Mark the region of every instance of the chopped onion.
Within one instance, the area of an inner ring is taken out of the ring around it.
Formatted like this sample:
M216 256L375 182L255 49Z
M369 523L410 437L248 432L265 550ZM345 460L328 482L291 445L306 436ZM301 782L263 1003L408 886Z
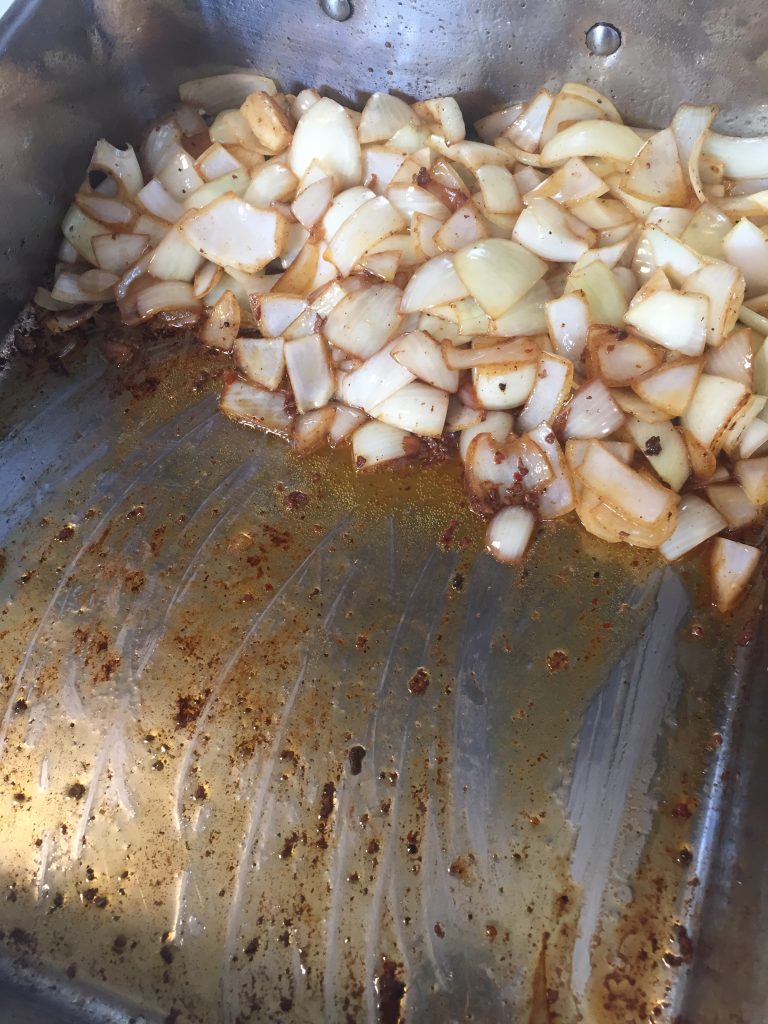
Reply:
M157 179L153 178L140 190L136 197L137 201L151 214L172 224L180 219L184 212L184 206L173 197Z
M195 165L197 171L206 181L211 181L221 177L226 174L245 169L242 164L220 143L213 143L197 159Z
M733 227L732 221L717 208L711 204L707 203L699 208L689 222L680 236L680 240L687 246L702 256L707 256L717 260L725 259L725 254L723 244L726 237Z
M511 433L513 425L513 418L511 414L501 411L486 412L482 421L464 429L461 433L459 441L459 451L462 461L466 462L468 452L473 440L481 434L487 434L496 442L500 443L505 441Z
M482 197L484 209L490 213L513 215L519 213L522 208L522 202L519 190L514 177L507 168L493 165L479 167L476 174Z
M748 498L744 491L737 483L718 483L706 488L707 499L724 518L731 529L740 529L753 523L758 518L758 510L754 503Z
M230 266L248 273L256 273L278 255L284 242L287 228L285 219L273 210L262 210L254 207L233 195L224 195L203 209L189 213L181 221L179 227L187 240L202 256L221 266Z
M423 331L419 330L402 335L397 339L391 353L393 358L418 378L430 385L450 393L457 392L459 380L458 371L447 367L441 347L431 336Z
M227 289L211 309L199 333L200 339L207 346L225 351L231 351L239 332L241 319L240 310L237 300L231 291Z
M454 257L444 255L438 256L426 262L414 273L404 291L401 307L403 313L415 312L455 301L467 297L469 291L456 271L454 261L458 258L458 254Z
M142 173L133 147L128 146L123 150L115 147L102 139L96 143L88 170L98 170L110 176L124 191L129 197L133 197L140 191L144 184Z
M687 180L689 175L683 173L675 135L670 127L653 135L645 142L628 167L624 186L625 190L643 199L659 204L674 206L683 206L687 203L689 192Z
M736 461L734 468L734 474L741 485L746 495L757 507L768 503L768 457L759 457Z
M706 196L701 185L700 160L703 146L710 127L718 111L716 105L704 106L682 105L677 111L671 125L671 129L674 134L684 170L697 197L702 203L706 202Z
M746 218L742 218L725 236L722 243L723 253L726 260L741 271L744 277L748 297L768 292L768 240L762 230Z
M595 379L585 384L575 392L558 417L558 423L562 424L560 432L565 439L577 438L586 439L607 437L622 425L625 417L613 398L611 393L600 380Z
M189 243L180 226L173 226L167 233L152 254L148 268L153 277L166 281L182 281L191 282L204 261L204 257Z
M525 405L518 418L517 427L518 431L530 431L544 422L551 423L570 394L573 380L573 365L569 360L547 352L541 354L538 365L535 383Z
M137 292L135 301L138 317L143 320L151 318L158 313L167 312L173 312L179 310L199 311L200 307L190 284L174 280L175 281L164 281L149 285Z
M250 205L266 209L274 202L286 201L292 198L298 184L298 180L290 168L279 162L270 159L252 177L243 197Z
M383 281L390 283L394 280L402 261L402 252L394 250L389 251L366 253L360 260L360 267L369 274L379 278Z
M101 269L120 275L124 274L127 269L135 263L146 250L149 244L149 237L144 234L122 233L124 234L106 234L92 237L92 244L97 264Z
M386 197L400 213L407 224L411 223L414 215L418 213L443 221L447 220L450 215L450 210L442 201L431 192L417 184L402 182L394 182L386 189Z
M465 126L463 116L456 100L452 97L438 97L438 98L415 103L413 109L414 113L423 120L449 144L457 143L465 138Z
M397 287L387 284L372 284L346 295L328 313L323 332L330 343L354 356L364 359L374 355L382 346L396 334L402 321L400 306L403 294Z
M523 363L497 364L474 367L472 371L474 390L483 408L495 410L515 408L526 402L535 384L537 375L537 363Z
M669 539L659 546L659 550L668 561L676 560L718 533L728 525L721 514L700 497L690 494L683 497L679 505L677 527Z
M79 193L75 196L75 203L90 217L106 226L126 226L133 220L134 214L130 206L116 199L105 197L97 194Z
M408 384L370 409L370 415L376 419L426 437L437 437L441 435L444 427L448 404L448 394L418 380Z
M472 243L488 237L489 233L487 222L473 202L468 201L452 214L433 236L434 241L439 248L446 252L455 252Z
M283 338L258 338L238 337L234 343L233 350L236 361L242 372L248 380L272 392L278 388L283 378L285 370L284 343Z
M520 507L508 507L498 511L489 524L486 533L486 547L496 560L506 564L517 564L523 559L530 544L536 525L535 515L529 509Z
M679 359L664 364L657 369L649 372L644 376L631 382L631 387L642 400L670 417L682 416L689 407L702 371L702 359Z
M278 154L287 149L291 142L293 134L293 126L287 114L279 105L273 96L265 92L256 91L247 96L240 107L241 113L258 143L270 154Z
M360 184L362 171L360 143L354 126L346 110L332 99L323 97L311 106L301 117L296 127L290 149L290 166L297 178L301 178L311 163L316 162L335 179L338 188L343 189Z
M324 446L327 442L336 417L336 411L333 406L327 405L318 409L313 409L296 417L293 426L292 444L295 452L301 456L309 454Z
M596 238L587 228L579 228L579 221L552 199L536 198L530 201L530 205L524 209L518 218L513 231L513 238L530 252L550 261L565 262L574 262L590 249Z
M483 422L486 415L484 411L466 406L457 395L450 395L445 425L445 429L448 433L464 431Z
M706 296L708 309L706 343L712 346L720 345L725 337L734 329L744 297L745 288L743 274L736 268L722 262L713 262L692 273L682 284L682 291L695 297Z
M231 107L239 107L246 97L256 91L263 91L273 95L277 92L275 84L272 80L249 71L242 71L188 81L179 86L179 95L182 101L194 107L198 107L213 115Z
M763 137L747 138L728 137L709 131L704 146L705 154L723 162L724 174L730 178L755 178L768 176L768 138Z
M632 129L624 125L602 120L584 120L571 125L560 131L543 146L541 153L541 161L544 166L555 166L572 157L600 157L626 164L633 159L643 144L642 138Z
M577 292L585 299L589 309L589 314L591 322L619 326L623 325L628 303L622 287L615 273L600 261L580 262L575 264L567 280L565 289L567 293Z
M547 333L546 303L552 298L552 287L542 278L524 296L493 322L494 333L500 336L528 336Z
M625 386L658 367L663 358L662 353L657 349L617 328L597 325L589 329L588 345L596 374L609 386Z
M701 374L692 398L686 411L683 415L682 424L698 441L701 445L715 451L719 449L725 431L740 409L749 400L749 393L746 387L738 382L723 377L707 374Z
M633 417L627 417L625 428L639 450L647 459L659 477L675 491L679 492L690 475L690 463L686 444L680 432L669 420L649 425Z
M718 536L713 543L710 565L711 569L713 602L722 613L729 613L738 603L742 597L761 557L760 549L750 545L740 543Z
M332 177L324 176L299 192L291 206L291 210L296 219L309 231L323 218L333 198L334 184Z
M511 436L504 442L498 442L489 433L480 431L472 440L467 449L465 459L465 481L468 490L483 511L503 505L518 504L525 495L537 493L553 480L553 473L549 462L541 449L528 439Z
M662 269L674 284L680 284L693 273L704 266L704 261L690 248L657 226L651 225L645 229L644 236L638 246L639 250L644 241L647 247L650 264L647 268L646 276L656 268Z
M246 170L242 169L237 171L230 172L219 178L203 184L184 200L183 206L187 210L199 210L209 205L222 196L232 193L236 196L242 197L247 190L249 183L249 177Z
M605 503L621 515L640 525L652 525L669 519L674 513L677 499L672 492L634 471L617 458L598 441L592 441L589 446L580 465L576 469L576 474L583 483Z
M765 447L768 443L768 422L759 418L755 418L746 428L739 439L738 452L740 458L747 459L764 451Z
M575 363L578 363L586 346L590 322L590 310L583 293L577 292L546 302L544 307L549 336L557 353Z
M706 372L738 381L753 391L753 362L752 331L748 328L742 328L731 333L720 347L710 349L707 355L705 366Z
M537 506L540 517L545 520L557 518L570 512L576 507L576 491L568 463L548 423L541 423L526 435L538 446L547 458L554 478L537 493Z
M401 128L408 124L415 117L407 103L397 97L381 93L375 93L370 96L363 109L358 133L359 139L362 144L381 142L388 140Z
M352 433L352 450L355 466L359 470L372 468L384 463L401 459L406 456L406 441L413 436L397 427L375 420L364 424Z
M346 375L341 386L341 397L346 404L361 408L368 412L377 404L394 394L403 387L415 379L414 375L391 356L396 343L396 339L387 344L363 363L359 368Z
M181 146L177 145L167 149L155 176L158 181L174 200L182 202L196 191L203 186L204 182L195 168L195 163L191 155Z
M285 342L284 351L286 366L297 408L301 413L324 406L329 401L335 390L335 383L333 373L329 364L327 344L320 334L313 334Z
M492 144L500 134L514 122L522 111L526 104L516 103L507 106L482 118L473 124L481 140L488 144Z
M481 307L492 317L499 317L527 293L546 274L547 264L515 241L496 238L489 238L471 244L455 254L453 264L457 275Z
M475 340L470 348L461 348L444 341L442 349L443 357L448 368L452 370L462 370L482 366L538 364L540 350L534 339L526 338L515 338L504 341L489 338Z
M403 218L396 208L383 196L374 196L358 208L344 220L329 242L326 255L344 276L348 274L363 255L369 251L379 242L400 230L404 224ZM328 226L324 221L324 226L327 232Z
M709 321L709 301L704 294L684 294L673 291L658 291L628 309L624 320L646 337L672 351L691 356L700 355L704 350L707 340Z

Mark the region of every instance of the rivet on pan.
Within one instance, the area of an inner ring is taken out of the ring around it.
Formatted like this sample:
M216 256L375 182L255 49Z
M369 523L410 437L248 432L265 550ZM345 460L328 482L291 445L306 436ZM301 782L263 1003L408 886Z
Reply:
M585 34L587 48L592 55L605 57L615 54L621 45L621 33L616 27L609 23L601 22L593 25Z
M345 21L351 17L352 11L350 0L321 0L321 7L325 14L334 20L340 22Z

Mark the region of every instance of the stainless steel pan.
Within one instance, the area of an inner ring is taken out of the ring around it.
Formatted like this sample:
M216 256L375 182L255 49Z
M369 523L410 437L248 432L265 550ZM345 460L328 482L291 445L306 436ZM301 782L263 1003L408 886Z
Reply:
M556 529L522 573L501 568L479 552L479 530L463 512L459 484L446 469L394 479L356 478L342 457L294 461L276 443L219 419L213 395L223 365L170 338L148 335L132 364L116 370L97 335L62 356L33 333L4 348L0 387L0 766L0 1021L310 1021L757 1022L766 1019L766 687L760 594L728 622L700 610L700 568L663 569L647 554L624 556L567 529ZM728 108L722 124L751 131L765 127L767 29L760 4L354 3L351 18L337 22L311 0L212 3L135 0L18 1L0 23L1 315L7 328L56 251L56 225L96 137L135 138L185 77L245 64L277 76L286 88L311 83L360 102L369 90L460 94L467 113L479 112L544 82L584 80L608 92L630 119L663 123L678 102L706 98ZM598 21L618 28L622 45L608 57L589 53L585 33Z

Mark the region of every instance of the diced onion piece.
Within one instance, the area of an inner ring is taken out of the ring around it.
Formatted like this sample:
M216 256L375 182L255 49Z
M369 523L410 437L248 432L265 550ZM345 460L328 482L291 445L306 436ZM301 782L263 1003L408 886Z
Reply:
M760 560L761 550L753 546L736 542L726 538L716 537L712 547L710 566L712 582L712 600L721 613L728 613L739 603Z
M561 126L579 121L604 118L605 112L591 98L580 93L571 93L564 88L555 97L549 109L541 134L541 145L545 144L559 131Z
M327 405L318 409L313 409L296 417L293 426L292 444L295 452L301 456L312 453L326 444L337 413L333 406Z
M228 266L250 273L257 273L279 254L285 239L287 228L285 218L276 211L259 209L230 194L222 197L201 210L188 213L179 224L179 228L192 246L204 257L221 266Z
M753 178L768 177L768 138L764 137L741 138L725 136L709 131L704 146L704 154L722 162L725 176L731 178Z
M575 157L568 160L548 177L527 194L526 199L529 201L535 198L550 198L571 208L578 215L577 205L586 200L598 198L609 190L609 186L580 158Z
M335 382L329 362L327 345L321 334L313 334L285 342L284 351L286 366L297 408L302 413L314 408L318 408L327 404L335 390Z
M551 353L543 352L540 357L534 386L523 409L518 417L517 426L518 431L529 431L544 422L551 423L560 410L570 393L573 380L573 365L569 360Z
M585 263L580 261L575 264L567 279L565 289L566 293L579 292L587 302L591 322L618 326L622 326L627 308L627 300L622 287L615 273L599 260Z
M194 295L191 284L174 280L172 281L163 281L143 287L136 295L136 307L139 318L143 320L148 319L159 313L182 310L199 311L199 303Z
M406 456L406 442L413 436L401 429L379 421L373 420L356 429L352 434L352 451L356 469L368 469L384 463L401 459Z
M193 158L180 144L167 150L155 176L158 181L175 200L182 202L205 184L197 172Z
M455 261L460 254L455 256L443 255L435 257L424 264L414 273L404 291L401 306L402 313L415 312L455 301L467 297L469 293L467 287L455 270Z
M106 234L92 237L92 245L98 266L103 270L122 275L129 267L133 265L146 250L149 244L149 237L144 234L122 233L124 234Z
M706 197L701 183L700 160L703 146L710 127L718 111L717 106L695 106L686 104L679 107L670 126L675 137L683 168L699 201L705 203Z
M576 123L562 130L545 144L541 152L541 161L543 166L555 166L572 157L600 157L626 164L633 159L643 144L643 139L632 129L624 125L602 120L584 120Z
M535 515L530 509L519 507L508 507L498 511L489 524L486 533L486 548L496 560L505 564L517 564L522 561L530 544L536 525Z
M649 425L633 417L628 417L625 428L635 443L638 449L647 459L659 477L678 493L690 475L690 466L687 447L680 433L669 420Z
M369 274L379 278L383 281L390 283L394 280L400 266L402 258L402 252L392 250L365 254L361 259L359 266Z
M464 204L450 216L434 235L434 242L445 252L455 252L472 243L488 237L489 233L487 222L473 202L469 201Z
M448 394L418 380L408 384L370 409L370 415L376 419L422 436L438 437L442 434L448 406Z
M355 291L341 299L329 312L323 331L330 343L359 358L366 359L373 355L397 332L402 321L400 306L403 294L397 287L387 284L373 284Z
M670 417L682 416L688 409L702 371L702 359L679 359L666 363L637 380L631 382L631 387L640 398Z
M632 161L626 173L624 188L629 192L643 199L671 206L683 206L687 203L689 194L688 183L688 175L684 174L674 133L670 127L651 136L644 144Z
M581 293L574 293L546 302L544 306L548 332L555 349L559 354L575 363L579 362L586 345L590 322L589 306Z
M207 181L212 181L226 174L243 169L242 165L221 143L212 143L196 160L195 166L199 174Z
M504 107L480 119L474 123L474 127L481 140L488 144L492 144L499 135L514 122L523 110L525 103L519 102Z
M130 206L116 199L90 193L78 193L75 197L75 203L90 217L106 226L123 226L128 224L133 220L134 214Z
M133 147L128 146L123 150L113 146L103 139L97 142L92 155L89 170L99 170L107 174L121 186L130 197L135 196L144 185L142 173Z
M466 462L468 452L472 441L481 434L487 434L496 442L500 443L505 441L511 433L513 425L513 418L511 414L501 411L492 411L483 414L485 418L480 422L463 430L459 440L459 453L462 461Z
M667 561L673 561L681 557L718 533L728 525L720 513L700 497L690 494L681 499L678 511L678 521L676 529L668 540L661 544L659 549Z
M456 253L453 260L456 273L480 306L493 318L499 317L527 293L544 275L548 268L545 262L516 242L498 238L489 238L474 243Z
M293 418L287 410L289 399L288 393L283 391L272 392L250 383L240 380L235 380L224 385L220 401L220 408L229 417L241 423L256 427L285 438L289 437L292 430Z
M714 205L708 203L698 209L680 236L680 241L700 255L722 260L726 258L723 246L724 240L733 227L732 221Z
M451 145L457 143L465 138L465 126L463 116L456 100L452 97L439 97L415 103L413 109L415 114L423 120Z
M240 337L235 340L233 348L235 359L242 372L248 380L272 392L279 387L285 373L284 342L282 338L258 338Z
M646 273L658 268L663 270L674 284L679 285L687 278L705 265L699 255L681 241L671 236L657 226L652 225L646 228L638 245L638 251L646 246L650 263Z
M753 296L768 292L768 240L763 231L748 219L742 218L723 238L722 246L725 259L741 271L745 279L747 295Z
M640 339L618 328L602 325L596 325L590 328L588 343L590 353L596 374L609 386L625 386L659 366L663 358L661 351L652 347Z
M184 214L184 206L173 197L157 179L153 178L141 189L136 198L143 208L153 215L170 223L175 223Z
M589 449L592 440L586 439L573 438L568 440L565 447L565 454L567 463L574 472L582 463ZM601 445L623 463L628 466L632 463L635 451L635 447L633 443L626 441L620 441L602 440ZM579 487L583 486L579 482Z
M397 176L406 159L405 155L387 146L373 146L364 146L362 153L362 180L365 186L377 194L383 194Z
M278 91L273 80L248 71L242 71L187 81L179 86L179 95L182 101L192 106L201 108L210 114L215 115L228 108L239 107L246 97L256 91L263 91L273 95Z
M677 519L676 510L667 518L650 525L636 523L622 516L589 489L580 484L580 496L575 510L585 529L595 536L610 543L623 543L636 547L647 549L656 549L671 536L676 526Z
M522 208L522 201L518 187L514 177L506 167L488 165L478 168L476 175L482 196L484 208L487 212L511 215L519 213Z
M455 324L459 338L458 344L470 337L487 334L493 330L493 322L475 301L473 298L468 297L446 304L433 307L430 311L436 317L442 318Z
M324 97L315 103L302 115L295 129L289 152L290 167L299 180L315 160L330 175L334 178L339 189L359 185L362 173L361 152L356 130L347 111L332 99Z
M526 402L536 382L537 370L537 363L511 363L475 367L472 372L474 389L478 399L484 408L494 410L516 408Z
M325 176L311 184L299 193L291 206L291 211L298 221L308 230L312 229L321 219L326 212L333 198L334 183L331 177Z
M332 261L342 275L347 275L364 254L370 250L379 242L402 229L404 221L401 215L384 196L375 196L360 206L344 220L329 242L326 257Z
M600 380L594 380L585 384L575 392L558 417L558 424L562 424L560 431L563 438L568 439L575 438L588 439L608 437L624 423L624 414L617 405L611 393Z
M457 395L450 395L445 427L446 432L462 432L483 422L485 415L484 411L466 406Z
M744 277L738 269L722 262L713 262L692 273L682 284L683 293L706 296L708 303L707 330L706 339L707 344L713 346L720 345L725 337L734 329L744 297Z
M537 495L537 506L540 517L544 520L550 520L568 514L576 507L576 492L570 469L563 452L558 443L554 433L548 423L541 423L526 435L538 446L547 458L554 477Z
M304 311L307 307L306 299L300 295L294 295L282 293L268 293L260 296L254 296L252 303L257 327L263 336L269 338L276 338L282 336L287 329Z
M540 89L530 102L526 104L510 126L504 129L502 134L520 149L529 153L533 153L538 149L542 131L553 100L551 94L545 89Z
M453 394L458 388L459 379L458 372L447 367L441 347L431 336L423 331L417 330L400 336L392 349L392 357L418 378L430 385Z
M734 475L741 485L746 495L757 507L768 503L768 457L759 457L736 461L734 468Z
M574 262L587 252L595 240L595 236L585 228L577 230L578 221L554 200L536 197L518 218L513 231L513 238L528 250L545 259L560 262Z
M367 418L363 411L339 403L334 406L335 413L334 420L329 431L329 444L332 449L348 438Z
M92 264L97 263L92 246L93 237L104 234L104 225L89 217L73 203L67 212L62 222L61 228L65 239L83 259Z
M397 340L387 344L363 363L359 368L346 375L341 386L341 397L346 404L361 408L368 412L375 406L415 379L413 374L392 358L392 352Z
M677 238L681 237L694 216L690 209L671 206L659 205L653 208L644 221L647 226L654 225L659 227L673 237Z
M504 442L498 442L488 432L479 431L467 448L465 460L465 480L468 491L475 501L478 511L485 512L503 505L517 504L525 494L537 493L553 480L553 470L543 451L528 438L517 438L512 435Z
M740 458L747 459L754 455L763 451L768 441L768 422L762 419L758 418L752 421L743 432L739 441L738 452Z
M400 129L414 119L414 115L407 103L397 97L381 93L375 93L370 96L363 109L358 132L359 139L362 144L380 142L388 140Z
M286 201L292 198L298 184L298 180L290 168L278 161L270 160L252 176L250 183L243 196L246 202L254 206L267 209L273 202Z
M97 270L79 274L63 271L57 276L50 294L53 300L66 303L71 305L83 302L91 303L97 300L113 300L115 294L114 289L118 279L115 274L109 274L105 271ZM100 277L93 277L94 273Z
M710 349L707 356L705 366L706 372L738 381L746 387L753 390L753 366L754 360L751 328L741 328L730 334L720 347Z
M707 339L709 316L709 302L704 294L684 294L673 291L658 291L630 308L625 315L625 321L646 337L673 351L692 356L700 355L704 350Z
M738 382L722 377L706 374L701 374L692 398L686 411L683 415L682 424L698 441L704 447L718 451L725 431L740 409L749 400L749 393L746 387Z
M249 177L246 170L242 169L237 171L230 172L219 178L203 184L184 200L183 206L187 210L196 210L204 208L222 196L231 193L237 196L243 196L249 186Z
M206 319L199 333L200 340L207 346L225 351L231 351L235 341L239 333L241 317L239 304L231 291L227 289L210 310Z
M758 516L758 510L754 503L748 498L741 486L734 483L720 483L706 487L706 493L709 501L725 519L729 527L733 529L740 529L755 522Z
M628 467L597 441L593 441L588 448L581 464L575 469L579 479L604 502L620 514L636 523L650 525L666 520L674 514L678 497L662 486L650 480Z
M280 154L290 145L293 132L290 118L271 95L257 91L247 96L240 107L241 112L258 143L270 154Z
M553 292L546 280L542 279L535 284L524 296L493 322L496 334L503 337L528 336L547 333L547 320L545 312L545 305L552 297Z
M204 261L203 256L189 243L184 235L180 226L175 226L170 228L151 256L148 269L152 276L161 280L174 281L192 281L196 273Z
M517 364L537 363L541 351L533 338L513 338L506 341L497 341L492 338L475 340L469 348L456 347L449 342L443 342L443 357L448 367L452 370L470 369L479 366L493 366Z
M418 213L443 221L447 220L450 215L450 210L440 199L431 192L417 184L402 182L395 182L386 189L386 196L395 208L400 212L406 223L410 224L414 215Z

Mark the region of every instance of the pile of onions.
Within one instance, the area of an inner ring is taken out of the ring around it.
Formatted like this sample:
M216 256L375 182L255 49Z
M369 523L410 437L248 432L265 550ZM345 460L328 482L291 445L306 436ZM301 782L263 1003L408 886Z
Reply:
M761 555L739 532L760 525L768 498L768 196L768 139L733 139L711 131L716 107L684 105L661 132L628 127L608 99L587 86L568 83L555 96L545 89L478 121L468 140L462 111L450 96L409 104L391 95L373 94L360 114L311 89L285 96L271 80L246 72L185 83L177 110L150 131L140 153L98 142L85 179L68 212L52 290L38 289L36 300L60 326L77 323L100 303L115 302L126 326L156 318L177 327L195 326L204 345L231 353L237 371L223 389L221 408L229 417L287 439L299 454L348 443L358 470L399 464L436 448L458 451L472 508L488 518L487 549L501 561L517 564L531 547L538 523L575 513L587 531L607 541L655 549L672 562L710 539L714 603L727 612L741 599Z

